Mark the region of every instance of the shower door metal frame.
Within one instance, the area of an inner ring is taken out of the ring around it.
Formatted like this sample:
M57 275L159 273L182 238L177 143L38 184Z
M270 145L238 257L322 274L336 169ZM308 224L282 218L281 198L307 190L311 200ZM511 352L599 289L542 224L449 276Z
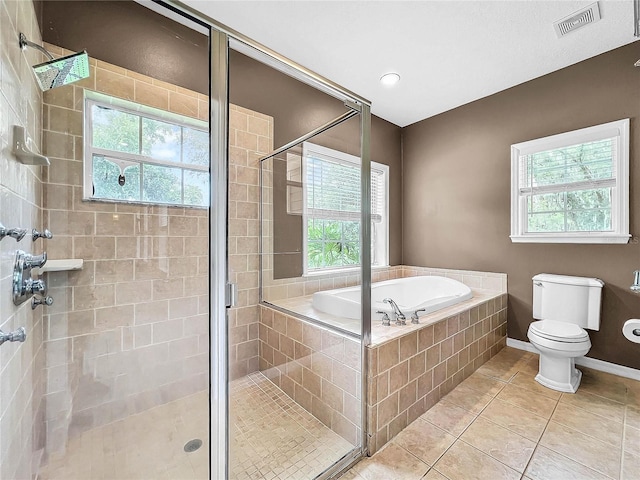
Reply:
M244 48L257 52L265 59L267 64L280 71L334 97L353 103L360 108L361 122L361 159L362 163L361 182L362 206L361 218L363 223L361 234L362 264L362 300L361 381L362 385L361 416L362 435L360 448L356 455L348 455L336 463L318 478L329 478L367 454L368 425L367 420L367 349L371 341L370 290L371 286L370 243L371 238L370 215L370 156L371 102L363 97L314 72L185 4L176 0L151 0L179 14L189 16L210 29L210 104L211 176L216 181L211 183L210 234L210 443L210 478L221 479L228 478L229 443L228 434L228 411L227 304L225 296L228 277L227 232L228 168L228 51L233 41L235 49L245 53Z
M210 101L211 179L210 230L210 366L210 478L228 478L228 332L227 291L228 275L227 230L228 211L228 35L210 28Z

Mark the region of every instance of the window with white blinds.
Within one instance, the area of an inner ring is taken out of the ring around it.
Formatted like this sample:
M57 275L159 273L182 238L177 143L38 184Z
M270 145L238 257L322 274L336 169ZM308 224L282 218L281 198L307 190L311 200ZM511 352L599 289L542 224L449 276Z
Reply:
M303 222L305 230L305 271L310 272L321 270L355 267L360 264L360 212L361 208L360 181L360 158L306 142L303 146ZM388 166L371 162L371 210L372 232L372 264L385 266L388 262Z
M512 220L511 239L515 242L581 243L626 243L629 237L628 216L628 143L629 119L618 121L553 136L512 145Z

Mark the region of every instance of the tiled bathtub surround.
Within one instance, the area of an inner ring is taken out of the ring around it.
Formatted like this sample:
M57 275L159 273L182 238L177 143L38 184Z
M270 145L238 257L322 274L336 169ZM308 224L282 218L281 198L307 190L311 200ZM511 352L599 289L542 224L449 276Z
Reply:
M360 435L361 375L361 347L357 340L339 335L319 326L312 325L295 317L286 315L265 306L260 307L260 370L298 404L353 445L359 444Z
M367 348L368 362L368 382L367 415L369 438L369 451L372 455L410 423L424 413L444 395L450 391L498 352L506 344L507 294L495 293L476 306L382 343Z
M31 460L38 459L45 442L43 394L44 386L44 352L42 346L42 309L32 310L29 301L16 307L11 300L13 266L16 248L31 253L41 253L42 241L34 243L28 234L19 243L7 237L0 244L0 329L7 333L23 326L28 334L25 343L6 343L0 349L0 479L31 479L34 473ZM32 41L40 43L40 34L32 1L0 0L0 149L0 221L8 228L42 228L42 177L45 167L23 165L11 154L12 131L10 126L17 125L25 127L35 149L41 152L42 95L30 66L44 61L44 56L33 48L22 52L18 45L18 35L21 31Z
M367 349L369 368L369 397L367 401L367 417L369 424L369 449L373 453L393 437L411 421L423 413L441 397L499 351L506 344L506 320L507 314L506 275L502 274L399 266L376 272L374 281L417 275L439 275L457 279L473 287L474 297L467 301L422 317L420 325L412 325L383 327L378 321L372 325L372 344ZM272 302L290 310L293 315L286 315L265 305L261 306L260 335L260 369L298 403L332 429L351 441L335 420L346 418L352 422L351 433L359 416L349 415L343 409L348 402L358 406L359 387L355 392L344 389L344 382L335 375L336 369L346 367L351 375L351 386L360 379L358 342L296 317L295 313L334 324L335 319L326 318L310 306L311 295L305 295ZM333 356L325 350L331 346L330 338L337 339L354 353L354 359ZM310 284L305 281L286 284L288 293L293 284L320 289L321 281Z

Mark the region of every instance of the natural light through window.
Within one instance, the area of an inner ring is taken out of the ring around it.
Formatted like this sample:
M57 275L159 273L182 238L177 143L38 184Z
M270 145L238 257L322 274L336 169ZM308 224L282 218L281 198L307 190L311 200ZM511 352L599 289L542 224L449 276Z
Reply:
M309 273L360 266L360 227L361 223L360 180L360 158L348 154L305 142L303 146L303 213L305 272ZM371 187L372 265L388 265L388 166L371 162Z
M629 237L628 214L628 143L629 120L622 120L562 134L512 145L512 242L579 243L626 243Z
M209 206L209 139L207 123L202 121L102 95L93 95L85 99L85 132L84 199L90 199L140 203L194 206Z

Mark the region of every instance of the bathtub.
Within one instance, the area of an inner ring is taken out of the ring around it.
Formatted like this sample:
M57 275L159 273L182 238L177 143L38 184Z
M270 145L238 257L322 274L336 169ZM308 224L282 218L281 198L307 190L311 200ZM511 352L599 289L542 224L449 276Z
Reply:
M417 315L422 316L452 305L471 299L473 295L471 289L462 283L449 278L438 276L416 276L373 283L371 292L372 302L372 319L382 318L378 311L392 313L392 307L382 301L386 298L393 299L409 321L410 315L418 310L425 309ZM323 291L314 293L312 299L312 307L326 314L353 319L360 319L361 315L360 301L361 297L360 286Z

